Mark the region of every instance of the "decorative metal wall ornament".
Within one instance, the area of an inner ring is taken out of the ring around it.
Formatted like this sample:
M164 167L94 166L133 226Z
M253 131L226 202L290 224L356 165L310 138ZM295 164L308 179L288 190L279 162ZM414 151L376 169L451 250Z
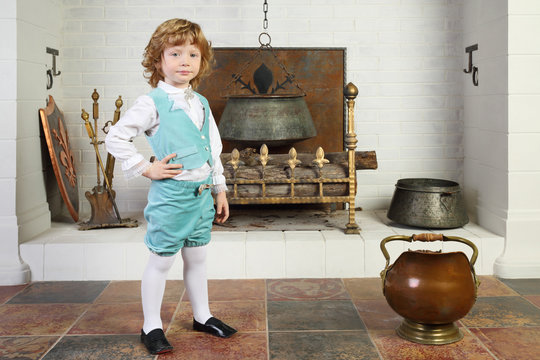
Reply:
M253 57L242 66L240 71L232 75L233 79L226 87L224 96L228 99L219 123L219 128L221 136L224 140L233 141L252 146L259 146L263 144L270 146L279 146L306 139L316 136L317 132L304 98L306 94L295 79L295 75L290 73L279 59L271 46L271 36L266 32L262 32L259 36L260 47ZM270 59L280 66L282 78L276 78L271 69L265 62L263 53L271 52ZM263 26L266 31L268 24L267 16L268 6L266 0L263 7L265 18ZM251 70L256 66L251 76L247 74L247 70Z
M49 95L47 107L39 110L42 125L53 169L59 188L62 198L70 214L74 221L78 221L79 202L76 170L75 168L73 154L70 147L69 135L66 127L64 123L64 115L57 106L52 96Z

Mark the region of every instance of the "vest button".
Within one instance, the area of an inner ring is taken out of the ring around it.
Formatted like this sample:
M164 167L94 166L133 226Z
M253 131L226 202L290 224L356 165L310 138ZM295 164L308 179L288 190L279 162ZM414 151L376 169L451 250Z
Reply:
M202 134L201 139L205 139L205 136L203 135Z
M210 149L206 146L205 149L207 151Z

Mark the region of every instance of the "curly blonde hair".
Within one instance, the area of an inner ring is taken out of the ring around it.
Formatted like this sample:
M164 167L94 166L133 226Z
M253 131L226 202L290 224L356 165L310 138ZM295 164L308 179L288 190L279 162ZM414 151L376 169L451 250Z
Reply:
M162 53L166 48L177 45L192 44L198 47L201 53L201 63L199 72L196 77L189 82L194 89L199 85L201 79L209 75L212 69L214 58L211 44L205 37L199 25L184 19L179 19L175 18L166 21L157 27L144 51L144 58L141 64L145 67L144 75L150 85L155 88L160 80L164 80L164 76L158 66L161 60Z

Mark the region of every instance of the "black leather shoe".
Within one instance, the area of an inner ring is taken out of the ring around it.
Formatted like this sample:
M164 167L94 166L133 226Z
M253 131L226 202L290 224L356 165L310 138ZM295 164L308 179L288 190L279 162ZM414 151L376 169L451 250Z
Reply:
M151 331L146 335L142 329L141 332L141 341L145 346L150 353L150 354L154 355L166 353L172 351L173 348L167 340L163 331L163 330L158 328Z
M228 338L238 331L237 330L229 326L218 319L212 317L207 320L205 324L202 324L193 319L193 330L205 332L221 338Z

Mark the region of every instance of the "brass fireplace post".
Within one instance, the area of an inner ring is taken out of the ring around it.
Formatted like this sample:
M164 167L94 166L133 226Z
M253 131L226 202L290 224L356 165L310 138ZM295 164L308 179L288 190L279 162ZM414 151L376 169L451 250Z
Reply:
M354 108L355 102L354 100L358 94L358 88L349 81L344 90L344 95L347 99L348 121L348 129L345 138L345 143L348 151L349 189L349 223L346 225L345 234L359 234L360 229L355 219L355 207L356 185L356 175L355 156L355 152L357 141L356 135L354 131Z

